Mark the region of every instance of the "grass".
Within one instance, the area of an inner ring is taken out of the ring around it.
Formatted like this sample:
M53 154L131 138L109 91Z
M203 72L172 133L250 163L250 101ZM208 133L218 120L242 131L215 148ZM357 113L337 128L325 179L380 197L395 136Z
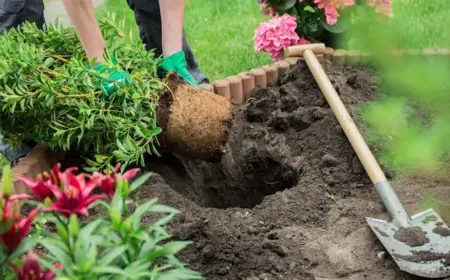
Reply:
M219 1L215 0L187 0L185 26L188 39L199 63L200 67L212 81L218 79L270 63L270 59L266 53L255 53L253 49L253 33L259 23L266 20L260 13L256 0ZM434 0L395 0L394 5L394 13L393 24L401 27L398 37L404 48L449 47L450 37L447 31L448 21L448 14L450 10L450 1ZM107 10L124 16L134 35L138 39L138 33L132 12L128 7L125 0L106 0L104 5L98 9L98 14L103 15Z
M270 58L264 53L255 53L253 49L253 36L255 28L266 19L260 14L259 7L255 1L249 0L226 1L206 0L188 0L186 6L185 27L188 40L194 52L200 68L212 81L270 63ZM125 0L106 0L104 5L98 9L97 14L101 16L109 12L124 16L128 26L135 38L139 38L139 34L134 19L133 13L127 5Z
M448 16L450 12L450 1L434 0L394 0L394 13L393 24L399 26L398 39L407 48L445 48L450 46L450 33L448 30L449 21Z

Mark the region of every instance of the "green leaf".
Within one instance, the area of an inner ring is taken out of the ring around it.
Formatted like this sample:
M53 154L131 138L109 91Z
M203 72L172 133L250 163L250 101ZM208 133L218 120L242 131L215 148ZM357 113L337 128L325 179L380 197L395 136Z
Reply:
M172 207L160 204L156 204L151 207L150 211L156 213L173 213L178 214L180 211Z
M145 257L147 255L151 253L153 249L156 245L156 244L155 240L151 239L148 239L141 248L140 252L139 253L139 258L141 259Z
M118 161L122 161L122 160L127 158L128 156L124 153L122 151L116 150L117 151L113 151L113 155L117 158L115 159L118 159Z
M177 213L173 213L171 214L170 214L164 217L159 219L155 222L152 225L152 226L157 227L163 226L170 222L174 217L176 214Z
M104 221L100 219L96 219L88 224L88 225L82 228L79 234L77 242L78 243L82 244L87 243L90 238L92 234L97 228L98 226L104 222Z
M150 179L150 177L154 174L150 173L147 173L139 177L132 182L130 186L130 193L134 191L141 186Z
M112 249L105 255L99 260L99 265L104 266L109 266L115 259L121 255L127 250L128 246L123 245L116 248Z
M79 256L77 259L77 264L79 268L80 272L86 273L86 272L90 271L92 267L93 267L98 256L97 255L97 244L95 244L93 239L92 238L89 244L89 248L87 252L86 251L82 251L83 255Z
M59 241L52 239L43 239L38 242L43 246L53 255L55 260L57 260L63 264L63 266L70 266L71 260L70 253L69 255L69 250L65 244Z
M316 11L314 8L309 5L305 6L303 10L311 13L315 13Z
M278 4L277 8L282 11L286 11L293 7L294 7L297 2L297 0L280 0L279 4Z
M158 135L162 132L162 128L158 127L155 127L152 131L151 136L153 137Z
M147 138L151 136L149 135L145 135L142 130L141 130L139 126L135 126L134 128L136 132L137 135L143 138Z
M121 151L126 152L127 152L127 150L118 138L116 141L116 143L117 145Z
M162 246L156 248L152 253L148 255L148 260L150 261L162 256L173 255L175 255L182 250L187 246L193 242L185 241L172 241L174 242L167 243Z
M101 275L107 275L111 276L116 275L121 275L126 277L130 276L124 272L121 268L113 266L96 266L98 267L94 267L91 271L96 274Z
M127 221L131 221L133 224L134 228L137 228L140 222L141 218L141 217L144 213L149 211L153 205L154 204L156 203L157 199L155 198L143 204L138 206L132 215L125 220L125 224Z
M158 273L158 280L171 280L175 279L180 280L201 280L205 279L200 273L190 270L182 268L177 269L163 272Z

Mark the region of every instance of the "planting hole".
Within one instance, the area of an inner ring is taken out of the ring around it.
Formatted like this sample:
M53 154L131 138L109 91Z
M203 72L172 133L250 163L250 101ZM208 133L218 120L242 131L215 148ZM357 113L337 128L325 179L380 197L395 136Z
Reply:
M162 175L162 176L170 186L187 198L204 207L221 208L235 207L252 208L262 202L265 196L293 187L297 184L297 175L292 168L284 166L279 162L269 157L258 157L255 150L250 150L248 154L238 160L244 159L245 164L241 165L232 165L231 161L224 160L220 163L212 163L184 158L168 154L157 160L149 160L150 169Z

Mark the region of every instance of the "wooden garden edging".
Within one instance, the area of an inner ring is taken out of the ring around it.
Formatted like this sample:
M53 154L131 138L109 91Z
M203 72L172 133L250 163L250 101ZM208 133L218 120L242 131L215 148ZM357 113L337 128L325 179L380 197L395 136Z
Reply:
M279 77L291 70L295 68L297 61L303 59L299 57L297 58L290 58L268 65L222 79L214 81L213 83L204 85L208 91L213 92L224 97L232 103L238 106L246 103L251 97L252 92L258 87L274 86L278 84ZM48 150L44 145L39 145L16 165L12 168L15 193L23 193L28 191L25 185L18 180L21 176L33 178L45 171L50 170L56 163L62 159L64 153L60 153ZM335 64L346 65L350 65L365 64L370 62L371 58L369 54L356 51L348 51L340 49L334 50L330 48L326 48L324 55L318 55L318 59L329 61ZM400 56L445 57L445 59L450 59L450 49L433 49L430 48L421 50L416 49L402 50L396 50L391 53L392 56Z

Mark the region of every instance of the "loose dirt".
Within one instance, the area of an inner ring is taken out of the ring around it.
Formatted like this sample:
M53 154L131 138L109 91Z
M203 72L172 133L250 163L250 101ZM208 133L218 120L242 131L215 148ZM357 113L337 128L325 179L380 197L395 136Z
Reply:
M394 255L394 257L397 257L401 259L417 263L429 261L436 261L441 260L441 261L444 265L445 266L450 266L450 253L445 254L441 253L435 253L427 251L413 251L412 255L410 256Z
M450 229L442 227L437 227L433 229L433 233L435 233L444 237L450 236Z
M408 245L408 246L415 247L424 245L424 244L429 242L429 240L426 236L426 233L422 231L423 230L419 227L414 227L410 228L401 228L394 233L394 238Z
M389 255L380 254L384 249L365 222L364 217L389 219L372 185L348 141L305 64L299 61L296 69L281 77L279 86L255 90L253 97L236 116L227 146L228 151L219 163L209 163L168 154L161 159L148 159L147 167L156 173L148 185L142 187L139 194L141 198L159 197L159 202L181 209L181 214L169 225L175 239L194 241L191 245L181 252L180 257L194 269L202 272L207 279L228 280L288 279L292 280L315 279L319 280L342 279L354 280L365 279L384 280L419 279L400 271ZM376 75L367 69L332 65L324 62L324 69L352 115L355 105L370 101L378 91L376 84ZM151 223L151 217L145 221Z

